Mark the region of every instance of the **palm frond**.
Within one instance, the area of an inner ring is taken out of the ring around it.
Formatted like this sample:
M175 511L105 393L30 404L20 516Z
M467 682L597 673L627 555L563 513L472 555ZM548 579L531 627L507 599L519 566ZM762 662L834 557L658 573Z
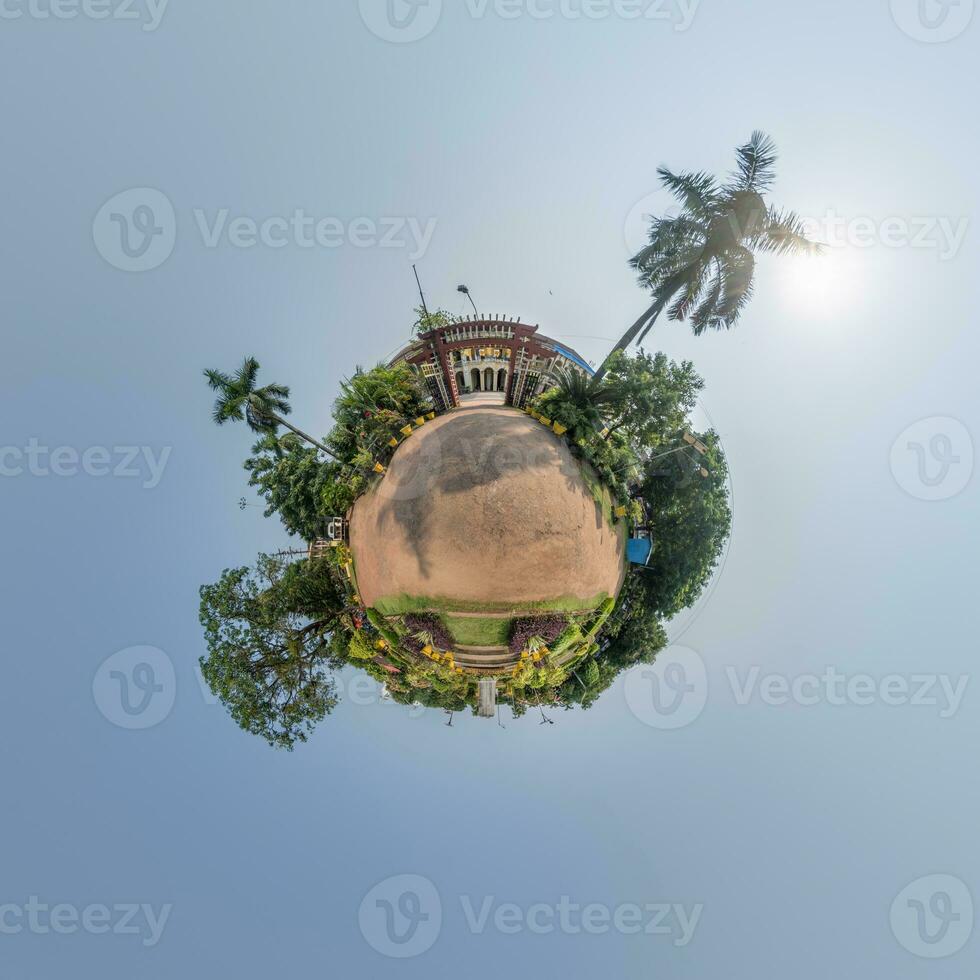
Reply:
M228 375L215 369L206 369L204 372L209 387L213 390L219 390L229 387L232 383L232 378Z
M798 254L819 255L823 250L822 244L807 238L805 222L793 211L778 211L773 205L768 211L765 225L754 238L753 244L758 251L779 254Z
M775 179L775 165L778 155L774 141L762 131L757 130L752 133L749 141L736 149L736 171L732 174L733 186L739 190L752 190L760 192L769 188Z
M231 420L240 420L244 417L240 399L234 398L228 398L221 396L216 401L212 413L212 419L217 425L222 425Z
M708 262L699 261L689 266L687 280L685 284L674 302L667 311L668 319L677 321L685 319L691 309L697 302L698 298L702 292L709 268Z
M657 171L658 177L662 185L674 195L687 211L694 213L709 214L717 200L717 189L713 175L703 171L694 173L688 172L676 174L662 165Z
M253 393L253 401L261 404L265 412L273 411L281 415L287 415L291 413L291 406L287 399L289 388L279 385L269 385Z
M745 307L751 298L754 286L755 258L749 249L741 247L729 254L721 265L721 275L723 279L723 288L721 297L715 308L715 314L710 324L713 329L730 329L738 320Z
M724 283L720 270L715 275L712 284L701 300L691 317L692 330L695 335L701 335L709 326L719 304Z
M250 356L245 359L242 366L236 374L234 381L238 384L250 391L254 389L256 376L260 368L259 362L255 358Z
M683 215L676 218L654 219L651 224L648 243L630 261L631 266L638 271L651 268L667 257L675 257L678 253L703 243L707 235L707 228L706 224Z

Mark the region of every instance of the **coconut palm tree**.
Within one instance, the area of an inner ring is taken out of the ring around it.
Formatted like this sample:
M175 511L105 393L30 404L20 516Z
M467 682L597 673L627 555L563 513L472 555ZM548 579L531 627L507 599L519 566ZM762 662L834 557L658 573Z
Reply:
M256 380L260 365L254 357L247 357L242 366L233 376L210 368L204 372L210 388L218 392L213 412L213 419L219 426L231 420L244 420L253 431L265 435L275 435L276 429L281 425L334 459L339 459L321 442L294 426L284 418L291 410L288 400L290 390L287 386L272 384L257 389Z
M664 167L657 168L660 181L683 205L679 216L653 219L647 244L630 262L639 273L640 283L651 290L654 302L626 332L610 353L625 349L635 340L641 342L665 308L670 320L690 319L695 336L709 329L728 329L735 325L752 295L756 253L816 254L821 247L806 237L802 220L794 213L768 206L763 196L775 180L776 147L770 137L757 130L746 144L736 148L736 170L723 185L706 172L676 174ZM608 368L608 356L596 376L601 380Z

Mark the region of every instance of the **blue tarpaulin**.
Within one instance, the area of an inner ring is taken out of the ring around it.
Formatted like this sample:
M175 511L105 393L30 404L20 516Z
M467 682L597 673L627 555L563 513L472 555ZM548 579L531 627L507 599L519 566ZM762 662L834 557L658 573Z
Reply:
M634 564L645 565L649 559L652 548L652 543L650 539L644 538L632 538L628 541L627 550L627 556L629 561Z

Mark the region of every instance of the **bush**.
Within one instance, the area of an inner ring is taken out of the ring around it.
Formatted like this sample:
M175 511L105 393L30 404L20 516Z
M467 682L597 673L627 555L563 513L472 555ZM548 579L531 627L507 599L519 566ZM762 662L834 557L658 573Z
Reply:
M563 616L550 616L519 619L514 621L511 632L510 649L513 654L519 654L526 649L530 640L535 637L540 637L548 644L554 642L562 633L568 625L568 619Z
M433 614L409 614L404 617L404 624L408 631L408 635L405 640L405 644L417 652L421 649L421 644L415 638L415 634L421 632L428 632L433 638L433 643L436 648L446 651L453 649L455 644L454 638L439 617Z
M397 648L400 642L398 634L394 631L381 614L373 608L367 609L367 618L371 624L389 644L393 648Z
M373 660L378 651L372 647L368 638L362 631L355 631L351 636L348 648L349 655L352 659L360 661L369 660Z

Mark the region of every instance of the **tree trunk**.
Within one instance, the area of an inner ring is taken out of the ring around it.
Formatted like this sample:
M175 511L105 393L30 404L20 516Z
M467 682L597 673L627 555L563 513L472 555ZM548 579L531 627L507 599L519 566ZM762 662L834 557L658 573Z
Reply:
M662 311L667 301L666 297L656 301L627 331L620 339L604 361L594 378L596 382L601 381L607 372L609 362L613 355L621 350L625 350L636 338L644 327L653 323Z
M294 426L284 419L273 413L269 413L269 418L276 423L285 427L322 451L335 460L342 463L340 459L324 445L313 437Z

